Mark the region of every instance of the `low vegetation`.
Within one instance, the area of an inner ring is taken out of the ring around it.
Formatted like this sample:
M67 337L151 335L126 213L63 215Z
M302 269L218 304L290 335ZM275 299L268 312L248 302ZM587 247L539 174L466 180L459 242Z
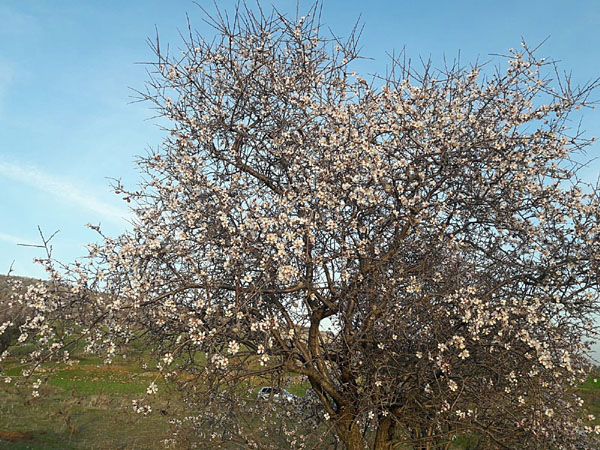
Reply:
M180 411L181 405L174 402L169 392L158 392L154 403L158 414L151 414L146 417L136 414L131 407L133 401L145 392L150 381L156 376L156 372L143 370L138 361L125 361L108 366L98 365L101 361L96 358L86 358L72 366L52 367L53 373L40 388L39 398L32 398L31 390L15 386L21 371L17 361L8 361L8 367L5 372L13 381L0 386L0 448L55 449L79 448L84 449L112 449L123 448L132 449L163 448L161 441L170 437L169 418Z

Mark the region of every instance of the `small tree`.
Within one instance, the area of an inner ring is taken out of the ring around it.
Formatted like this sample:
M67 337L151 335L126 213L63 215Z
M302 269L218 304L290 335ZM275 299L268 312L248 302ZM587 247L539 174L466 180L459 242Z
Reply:
M448 448L456 435L472 433L484 448L575 448L591 437L573 389L586 377L588 344L585 340L597 331L592 316L598 312L599 190L578 178L578 157L589 142L568 129L570 113L584 105L596 82L577 89L525 46L505 57L506 70L454 65L436 71L426 64L421 71L394 60L387 75L366 81L349 69L357 54L355 33L347 40L323 37L317 6L294 21L276 12L267 15L238 10L233 18L210 19L218 38L209 42L190 31L181 54L165 54L156 41L156 59L144 99L155 104L159 116L170 120L169 135L161 147L138 161L146 177L137 192L115 187L132 202L135 220L131 231L92 247L89 262L67 268L74 285L56 281L54 295L38 296L27 332L36 331L51 349L34 353L37 359L58 355L58 340L86 339L92 348L114 353L119 342L143 335L154 344L162 371L185 385L191 412L186 421L202 436L203 447L231 442L243 447L268 447L274 433L291 448L309 445L301 434L311 432L324 446L331 435L349 449ZM246 393L262 383L283 386L290 375L305 377L322 408L316 414L325 423L310 430L287 418L302 413L278 403L259 405ZM49 321L58 317L80 324L58 336ZM250 410L262 415L263 420L246 420Z

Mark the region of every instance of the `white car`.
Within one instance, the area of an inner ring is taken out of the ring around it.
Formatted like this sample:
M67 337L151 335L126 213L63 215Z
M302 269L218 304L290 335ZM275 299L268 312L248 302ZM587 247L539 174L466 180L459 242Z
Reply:
M269 400L272 396L272 398L277 400L284 399L291 402L300 399L295 395L290 393L284 389L280 388L267 387L263 387L258 391L257 398L261 400Z

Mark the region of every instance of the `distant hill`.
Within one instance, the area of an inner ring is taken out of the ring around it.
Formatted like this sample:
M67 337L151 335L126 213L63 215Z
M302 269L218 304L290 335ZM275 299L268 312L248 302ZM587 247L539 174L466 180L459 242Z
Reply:
M0 336L0 353L7 349L10 344L17 336L19 332L19 326L24 322L25 316L24 308L17 300L15 296L25 291L28 286L38 283L42 280L24 277L0 275L0 327L8 321L12 322L12 325L8 327Z
M2 298L8 293L12 293L15 283L19 284L19 282L22 286L26 286L40 282L41 280L25 277L14 276L0 275L0 298Z

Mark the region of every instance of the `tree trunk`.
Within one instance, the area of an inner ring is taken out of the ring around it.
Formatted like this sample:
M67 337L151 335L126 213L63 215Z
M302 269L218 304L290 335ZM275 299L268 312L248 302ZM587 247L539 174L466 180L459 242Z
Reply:
M394 447L392 447L395 428L395 424L393 420L389 417L385 417L380 420L377 430L373 450L390 450Z
M346 450L364 450L364 441L359 428L356 422L350 418L346 419L343 418L337 422L336 427L338 436L343 443Z

